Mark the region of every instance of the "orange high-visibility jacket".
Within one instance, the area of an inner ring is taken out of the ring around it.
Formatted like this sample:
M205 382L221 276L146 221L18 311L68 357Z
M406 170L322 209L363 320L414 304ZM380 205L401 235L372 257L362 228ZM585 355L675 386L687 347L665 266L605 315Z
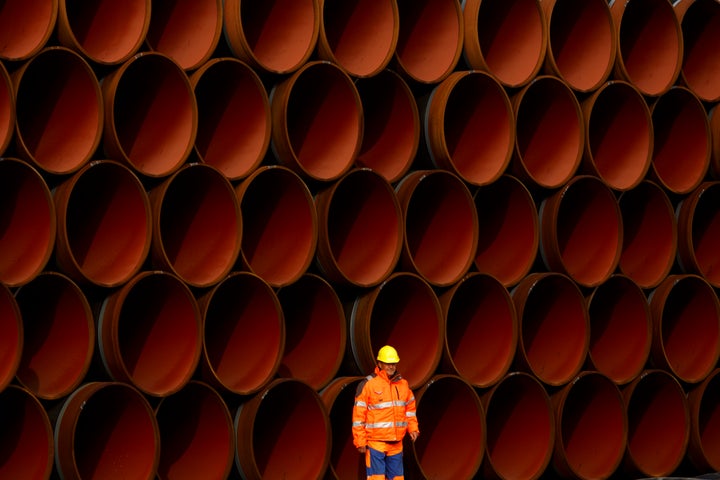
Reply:
M390 380L384 371L376 367L374 374L368 376L358 384L352 416L352 424L353 442L356 447L366 446L368 441L401 441L407 432L419 431L416 413L415 397L406 380L397 374Z

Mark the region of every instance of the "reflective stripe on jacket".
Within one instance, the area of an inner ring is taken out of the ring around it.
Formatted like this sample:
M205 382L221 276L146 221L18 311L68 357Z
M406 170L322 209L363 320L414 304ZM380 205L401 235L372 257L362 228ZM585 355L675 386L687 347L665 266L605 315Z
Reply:
M388 441L401 441L407 432L419 431L416 413L415 397L406 380L397 374L390 380L384 371L376 367L375 372L359 383L356 394L352 417L353 442L356 447L366 446L369 440Z

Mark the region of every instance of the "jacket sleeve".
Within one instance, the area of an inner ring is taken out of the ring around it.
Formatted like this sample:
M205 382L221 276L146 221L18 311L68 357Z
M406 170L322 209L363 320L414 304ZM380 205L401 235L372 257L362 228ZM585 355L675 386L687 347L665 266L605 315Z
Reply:
M408 388L407 390L408 394L407 393L406 415L408 427L407 428L409 433L415 432L419 432L419 426L416 413L416 403L414 394L412 390Z
M367 380L362 380L357 388L352 414L352 427L353 443L356 448L362 447L367 445L367 438L365 426L367 419L367 395L365 387Z

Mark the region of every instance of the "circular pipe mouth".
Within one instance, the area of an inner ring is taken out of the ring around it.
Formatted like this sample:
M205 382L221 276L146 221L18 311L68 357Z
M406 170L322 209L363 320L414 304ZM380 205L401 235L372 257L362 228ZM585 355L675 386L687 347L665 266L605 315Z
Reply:
M577 378L557 393L553 394L552 399L555 408L556 440L553 462L556 472L562 472L564 476L583 479L604 478L610 477L621 463L626 448L628 424L623 397L618 387L608 377L596 372L582 372Z
M240 180L245 178L260 165L269 147L271 134L270 102L267 93L257 73L239 60L231 58L216 58L203 63L201 67L190 76L198 107L198 128L194 151L201 161L217 168L230 180Z
M715 369L703 382L696 387L688 391L688 402L690 413L691 428L687 454L692 464L700 471L717 471L720 464L720 439L718 435L720 424L718 423L720 418L718 409L720 398L719 370Z
M584 149L585 134L583 115L577 99L568 85L556 77L543 75L537 77L513 96L516 125L515 163L514 167L519 177L547 189L552 189L562 186L572 178L580 166Z
M174 59L184 70L191 70L199 67L206 63L214 52L219 42L222 31L223 5L222 0L205 0L201 1L185 0L164 0L152 2L152 13L145 40L150 49L163 53Z
M424 125L426 146L435 165L453 172L472 185L487 185L498 179L510 162L515 142L515 122L513 110L509 97L500 83L488 73L477 71L453 72L433 90L424 113Z
M386 69L371 77L358 79L355 84L361 99L364 120L362 145L356 160L356 166L363 168L370 168L380 174L389 182L394 183L401 179L411 167L420 144L420 120L417 102L409 85L400 75L392 70Z
M150 23L151 0L130 0L120 4L112 0L104 0L90 4L76 4L67 0L59 0L58 23L58 38L61 44L78 52L93 62L103 65L115 65L126 61L139 50L145 40Z
M399 369L412 390L426 383L438 367L442 353L443 343L441 306L433 288L418 275L407 272L396 272L382 283L371 290L358 296L353 302L348 313L350 338L350 350L354 361L361 373L366 374L372 372L376 364L376 353L380 347L387 344L395 346L402 359ZM416 331L416 335L408 336L407 331Z
M368 474L363 460L359 455L353 442L351 423L347 421L347 412L351 411L354 405L357 386L364 377L360 376L342 376L334 379L324 388L320 392L320 396L327 410L331 429L332 447L328 469L328 474L334 478L363 478Z
M582 103L586 124L586 141L584 163L586 169L600 177L608 186L616 190L625 191L635 188L644 178L651 167L654 143L654 131L650 110L640 91L626 81L608 81Z
M403 249L403 217L399 202L392 185L380 175L369 169L355 169L316 195L315 202L318 214L318 242L316 262L325 276L334 283L364 287L373 287L385 280L395 269Z
M679 204L677 210L678 246L678 261L683 270L687 273L698 273L714 287L720 286L720 274L715 272L715 267L720 261L720 256L710 245L717 240L720 233L720 225L716 206L720 200L720 182L704 182Z
M542 67L546 55L548 31L540 2L536 0L465 0L463 4L464 34L463 51L465 62L473 69L487 71L493 75L505 86L513 88L523 86L536 76Z
M294 170L304 178L324 182L336 180L352 168L361 147L363 134L363 116L361 98L352 80L339 66L323 61L308 62L296 72L273 87L270 96L271 110L273 122L271 142L272 151L281 163Z
M623 193L618 200L622 216L623 232L623 246L619 264L619 270L643 288L655 288L669 273L674 263L678 247L678 228L674 210L669 198L665 191L655 183L647 180L642 182L634 189Z
M687 401L684 391L673 375L663 370L646 370L623 390L628 420L628 440L625 458L625 470L639 471L641 475L647 475L661 477L671 475L680 464L685 456L688 444L690 419Z
M427 478L444 479L473 478L479 469L485 452L486 429L484 410L479 398L472 386L457 376L449 375L436 375L418 391L416 396L418 421L426 434L420 436L412 445L412 453L421 471ZM460 437L463 441L457 442Z
M400 71L414 82L428 84L439 83L450 74L457 65L461 57L464 33L462 8L458 0L397 0L400 20L398 39L395 54L395 61Z
M589 321L585 301L579 288L569 277L559 273L533 273L524 278L511 292L519 320L519 337L517 362L523 369L527 369L541 381L549 386L559 386L568 382L579 373L586 359L590 340Z
M657 98L651 109L655 141L653 150L652 171L655 178L670 192L678 194L688 194L701 183L709 168L712 149L712 136L707 115L703 104L691 91L684 87L675 86ZM678 165L677 158L683 158L682 165Z
M597 89L610 75L614 66L617 48L617 40L614 23L606 0L597 0L582 2L575 2L571 0L555 0L541 2L544 9L548 32L548 43L544 66L565 81L570 87L579 92L588 92Z
M550 464L556 434L550 398L543 387L533 375L514 371L503 379L489 391L482 394L481 398L486 417L487 427L487 438L484 472L493 477L538 479Z
M468 275L439 297L445 320L443 363L445 369L456 374L476 388L486 388L495 384L506 375L513 361L517 347L518 329L515 307L508 291L492 275L476 272Z
M163 269L168 269L189 285L197 287L209 287L222 280L233 268L240 254L243 227L241 210L233 185L216 168L203 164L191 164L184 167L150 191L149 196L153 213L152 244L152 259L154 264Z
M240 0L225 0L223 4L223 26L225 38L234 55L254 67L270 73L279 74L292 73L306 63L314 51L318 40L321 20L319 0L274 0L263 2L244 2Z
M720 39L718 35L720 31L720 9L717 3L711 0L691 0L674 4L674 10L682 28L683 48L683 62L680 74L683 81L703 102L715 102L720 99L720 76L715 66L720 60L716 47Z
M320 0L321 20L317 48L318 56L322 59L336 63L352 76L361 78L373 76L385 69L393 58L399 37L399 13L396 0Z
M118 480L125 478L155 478L160 454L160 439L157 421L149 403L142 394L127 384L111 382L90 382L75 390L64 402L56 422L54 440L56 455L55 460L58 473L64 478L78 478Z
M561 189L543 200L539 209L540 227L540 250L544 264L550 270L564 273L583 286L594 287L606 280L616 269L622 252L623 236L622 217L618 203L611 189L594 176L576 176Z
M4 390L14 379L21 360L24 341L23 321L20 310L13 292L7 286L0 284L0 393Z
M254 394L272 380L278 370L285 347L285 329L282 307L272 287L255 274L244 272L233 272L199 299L203 321L203 374L210 383L232 393L243 395Z
M198 381L191 381L182 390L171 396L162 399L155 411L162 446L157 475L161 479L227 478L233 466L235 447L235 438L233 420L227 405L219 393L206 384Z
M653 345L652 356L655 364L665 368L681 381L688 383L698 383L704 380L714 369L720 355L720 303L712 286L699 276L679 274L669 276L648 296L653 322Z
M490 185L477 188L473 196L478 218L479 232L478 245L474 260L474 265L478 271L493 275L506 287L513 286L529 273L536 259L539 245L539 226L536 204L528 188L518 179L509 175L504 175Z
M201 349L201 321L197 303L189 287L174 275L160 271L147 271L139 274L119 290L106 297L100 309L98 324L98 346L105 369L116 381L127 382L145 394L157 397L165 397L178 391L189 382L198 365Z
M22 357L18 368L16 377L21 384L39 398L46 400L53 400L66 396L80 385L89 368L95 347L95 326L90 306L84 292L71 280L63 274L51 272L43 272L30 282L19 289L15 295L22 318L24 335Z
M10 0L4 2L0 17L0 58L9 61L21 61L32 57L45 47L56 26L58 11L58 0L41 0L37 1L17 0Z
M151 215L149 199L141 182L129 168L113 161L96 161L90 163L53 190L58 220L56 259L62 270L77 282L108 287L118 286L126 282L140 270L149 252L151 243Z
M64 47L48 47L29 59L12 74L15 90L16 128L16 144L21 155L46 173L62 175L75 172L90 160L100 143L104 126L102 96L98 79L89 64L78 54Z
M645 95L654 96L663 94L674 84L679 75L682 66L683 48L682 30L672 4L664 0L637 0L630 2L615 1L609 6L615 23L618 36L618 48L615 67L615 75L633 84Z
M277 373L282 377L299 379L318 391L331 381L338 371L342 362L347 342L347 328L342 304L336 292L326 280L314 274L306 274L294 283L278 290L277 295L282 308L286 333L286 342L282 360Z
M641 287L625 276L617 274L610 277L607 281L595 288L587 298L587 306L591 331L588 362L593 368L619 385L627 384L636 378L643 370L649 357L652 341L652 320L646 296Z
M124 161L144 176L151 177L165 177L175 172L187 159L195 143L198 126L198 108L190 80L182 68L168 56L155 52L142 52L131 58L103 79L102 86L105 109L105 130L102 142L106 153L110 158Z
M259 480L263 478L281 478L290 474L292 478L320 478L327 469L332 445L330 434L329 418L319 395L306 384L298 380L284 379L276 379L261 392L240 406L235 417L235 425L237 438L236 463L242 477L251 480ZM301 445L304 451L302 456L292 453Z
M0 250L3 254L0 258L0 282L9 287L16 287L27 283L32 280L44 270L53 252L56 240L57 223L55 203L48 185L40 173L29 164L19 159L11 158L0 158L0 222L3 226L3 234L0 240Z
M24 388L15 385L11 385L4 389L0 388L0 422L3 426L0 436L0 457L4 460L0 464L0 477L20 480L26 480L50 478L53 470L54 447L53 442L53 432L48 415L40 401Z
M416 272L432 285L438 287L448 286L456 282L466 274L472 265L478 246L479 231L477 210L469 189L458 176L443 170L417 170L404 177L395 188L404 218L404 244L400 263L405 269Z
M307 270L315 255L318 237L318 220L313 197L307 186L297 174L283 166L261 166L235 188L242 216L243 230L241 250L241 259L250 269L274 287L281 287L297 281Z

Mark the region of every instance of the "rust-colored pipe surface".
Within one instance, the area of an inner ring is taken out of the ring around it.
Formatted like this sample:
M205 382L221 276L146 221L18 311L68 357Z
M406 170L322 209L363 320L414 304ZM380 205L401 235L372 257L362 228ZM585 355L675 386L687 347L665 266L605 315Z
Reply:
M418 275L407 272L396 272L381 284L366 292L361 293L352 303L346 306L349 329L350 353L358 374L370 374L376 365L376 355L379 348L386 344L393 345L397 350L402 361L400 371L412 389L418 388L428 381L438 367L443 350L442 310L437 296L432 287Z
M354 404L356 392L359 382L365 377L359 376L342 376L336 378L320 391L320 396L328 413L331 427L332 445L328 469L324 478L328 480L338 480L354 478L362 478L366 476L366 470L364 456L359 453L353 443L351 422L348 422L348 412L351 412Z
M233 54L256 69L277 74L287 74L295 71L308 61L317 44L321 21L318 0L273 0L262 2L250 2L239 0L224 0L223 5L223 27L225 39Z
M555 272L529 274L511 292L519 321L518 352L515 363L521 368L530 372L546 385L561 386L568 382L579 373L585 361L589 347L590 327L585 301L579 288L568 276Z
M675 212L666 191L653 181L645 180L633 189L622 193L618 200L623 222L623 247L618 267L621 272L629 277L642 288L655 288L670 272L674 264L678 247L678 232Z
M551 396L555 411L556 432L553 465L555 472L564 478L583 479L609 478L619 466L623 458L627 443L628 424L623 397L619 389L611 379L597 372L581 372L577 377L560 391Z
M628 442L621 470L625 475L661 477L671 475L678 467L685 456L689 437L690 422L687 398L680 384L672 374L663 370L648 369L622 390L628 421Z
M59 4L57 23L57 33L59 41L64 45L78 52L93 62L102 65L114 65L126 61L139 50L145 40L150 25L151 9L151 0L129 0L120 4L113 0L103 0L89 4L78 4L72 0L58 0Z
M464 35L463 52L465 61L471 69L487 71L493 75L504 85L512 88L524 86L534 78L542 68L546 53L548 38L547 27L540 0L464 0L463 5Z
M621 213L617 200L610 188L593 176L580 175L574 177L562 188L543 200L540 206L540 250L543 261L550 270L566 274L579 284L588 287L594 287L606 280L616 269L622 252L623 238L623 226Z
M463 13L459 0L397 0L400 18L399 35L395 55L395 67L405 76L414 82L425 84L432 84L440 82L454 70L458 63L462 53L464 33L463 24Z
M18 158L0 158L0 224L2 224L2 234L0 238L0 282L10 287L15 287L29 282L44 270L53 252L56 240L57 222L55 204L49 187L42 175L32 166Z
M198 108L190 81L184 70L172 58L157 52L141 52L125 62L103 78L102 87L105 117L103 139L104 151L109 158L126 162L145 177L165 177L175 172L187 159L195 143L198 125Z
M369 169L355 169L318 193L315 198L318 218L318 241L316 261L324 276L333 282L347 286L372 287L385 280L394 270L402 253L404 236L403 225L403 213L392 185L380 175Z
M373 169L391 183L395 183L403 177L411 167L420 143L420 119L417 102L409 85L399 74L388 68L371 77L358 79L355 84L361 99L364 119L363 141L356 160L356 166Z
M474 387L481 388L491 387L506 375L514 359L517 345L518 329L516 310L509 292L497 279L488 274L474 272L469 274L439 296L445 321L444 342L442 365L445 370L459 376Z
M399 264L403 269L417 273L433 286L446 287L456 282L466 274L472 265L478 246L479 231L477 210L470 191L466 184L455 174L442 170L417 170L405 176L395 188L404 219L404 244Z
M347 340L347 327L343 307L337 294L333 288L323 277L313 274L306 274L292 284L279 289L277 295L282 307L285 322L286 340L282 361L277 372L282 377L298 379L305 382L315 390L319 391L332 380L338 372L345 352Z
M583 166L585 170L597 176L613 189L623 191L632 189L643 180L651 166L654 144L654 130L650 110L642 94L637 88L622 80L614 80L603 84L582 102L586 130Z
M85 294L78 285L63 274L48 271L40 274L32 281L17 290L15 296L22 316L24 336L22 358L17 371L17 380L38 398L49 400L54 400L68 395L81 384L89 368L95 347L95 327L91 310Z
M100 143L104 124L103 115L104 111L100 86L90 64L78 54L64 47L48 47L25 62L12 73L15 92L16 123L15 128L17 149L22 157L48 173L61 175L74 172L84 165L91 157Z
M234 188L241 210L243 229L241 252L241 261L251 271L257 274L274 287L288 285L298 280L306 271L315 257L318 235L318 218L313 197L308 187L298 175L288 168L280 166L260 166Z
M237 441L236 464L242 477L249 480L259 480L267 478L284 478L290 480L301 480L320 477L328 467L332 442L329 419L324 405L318 393L302 381L291 379L277 379L271 383L262 391L244 403L238 409L235 418Z
M459 71L451 74L432 91L423 113L424 141L432 162L436 167L451 171L472 185L487 185L498 179L509 165L515 145L515 121L513 109L508 96L501 84L492 75L479 71Z
M223 15L223 0L153 0L152 5L152 12L145 40L150 49L163 53L174 59L184 70L193 70L203 65L208 61L218 45L222 33Z
M144 394L159 397L170 395L181 389L191 378L198 364L201 351L201 319L197 303L189 287L174 275L161 271L142 271L120 289L108 295L103 302L98 317L98 346L105 369L117 381L129 383Z
M179 170L149 192L153 218L151 255L153 264L162 269L171 271L190 286L207 287L217 284L231 271L240 253L243 227L240 206L232 184L220 171L211 166L203 164L189 164Z
M120 480L130 478L141 480L155 479L160 455L160 438L158 424L148 400L138 391L125 383L107 382L91 382L83 385L72 393L63 403L55 425L55 460L57 471L64 480Z
M11 144L16 127L16 119L17 121L15 90L12 79L4 63L0 63L0 154L4 153ZM0 10L0 26L2 23L2 13Z
M279 162L295 171L306 179L324 182L336 180L352 168L362 144L363 130L362 105L358 91L352 80L340 67L325 61L313 61L305 64L297 71L274 86L270 96L272 120L272 150Z
M351 76L364 78L378 74L386 68L392 59L398 42L400 22L397 0L318 0L321 18L317 49L318 56L324 60L330 61L340 66Z
M548 45L545 60L545 70L560 77L573 89L580 92L589 92L598 88L611 74L615 61L618 40L607 0L576 1L570 0L542 0L541 2L547 24Z
M152 218L148 196L140 180L128 167L113 161L102 160L90 163L55 188L53 193L57 216L56 260L62 271L79 283L98 285L104 287L116 287L130 280L142 267L150 250L152 234Z
M689 193L701 183L707 172L710 164L712 145L711 133L708 117L702 102L686 87L675 86L656 99L651 108L654 132L654 143L651 171L655 179L669 192L682 195ZM679 165L676 159L680 157L684 160Z
M536 259L539 245L539 225L536 204L528 188L514 176L504 175L493 183L476 189L473 196L478 216L479 234L478 245L474 260L474 265L478 271L492 275L507 287L513 286L529 273Z
M625 1L615 0L609 4L618 37L618 49L614 71L615 77L630 82L640 90L644 95L655 96L665 93L675 82L679 76L683 60L683 33L671 3L666 0L633 0Z
M14 61L26 60L36 54L45 47L55 29L58 11L58 0L9 0L4 2L0 10L0 59Z
M616 273L594 289L587 297L587 307L590 324L590 343L587 364L619 385L627 384L636 378L643 370L649 357L652 343L652 320L646 296L641 287L625 276Z
M651 354L654 365L667 371L679 380L692 384L703 381L715 367L720 356L720 303L712 286L699 276L693 275L674 274L669 276L649 295L650 309L653 321L653 346Z
M690 416L690 434L687 453L688 458L697 469L702 472L720 471L720 369L715 369L705 380L696 386L689 389L687 393Z
M198 127L194 151L201 161L217 168L230 180L240 180L246 177L259 166L265 155L270 144L271 124L269 98L258 74L246 64L234 58L223 57L212 59L202 64L190 77L198 107Z
M720 199L720 182L714 181L704 182L680 202L676 210L677 216L678 242L677 260L684 272L699 274L714 287L720 287L720 273L716 268L720 262L720 256L715 246L720 236L720 211L718 207Z
M40 401L27 390L14 384L5 389L0 388L0 442L0 477L15 480L46 480L50 478L53 471L54 448L53 441L53 431L48 415Z
M23 321L21 316L21 312L12 291L4 285L0 284L0 393L4 390L14 378L21 360L22 352L24 345Z
M672 4L682 30L683 42L683 60L680 78L701 100L708 102L715 102L720 99L720 72L717 68L720 58L716 45L720 42L720 6L715 0L677 0Z
M256 275L248 272L233 272L198 299L203 320L203 333L202 376L214 387L240 395L252 395L269 383L276 374L283 356L285 341L285 329L282 307L275 292L269 284Z
M162 448L161 447L157 476L161 480L196 480L200 478L211 480L226 480L232 468L235 449L235 438L233 420L226 404L221 395L207 384L197 381L190 381L183 389L172 395L162 399L155 410Z
M418 469L423 478L454 480L464 478L473 478L478 471L484 456L486 441L486 431L485 414L481 401L473 387L459 377L452 375L435 375L416 393L417 415L422 433L412 445L407 455L410 464L408 470Z
M516 122L516 143L512 168L513 173L526 183L548 189L558 188L568 182L575 174L581 163L584 148L585 132L582 110L574 93L566 83L554 76L542 75L535 78L512 97Z
M556 433L553 408L548 394L541 383L532 375L520 372L514 372L509 374L490 390L480 395L486 416L486 452L481 470L485 478L494 479L538 479L550 465Z

